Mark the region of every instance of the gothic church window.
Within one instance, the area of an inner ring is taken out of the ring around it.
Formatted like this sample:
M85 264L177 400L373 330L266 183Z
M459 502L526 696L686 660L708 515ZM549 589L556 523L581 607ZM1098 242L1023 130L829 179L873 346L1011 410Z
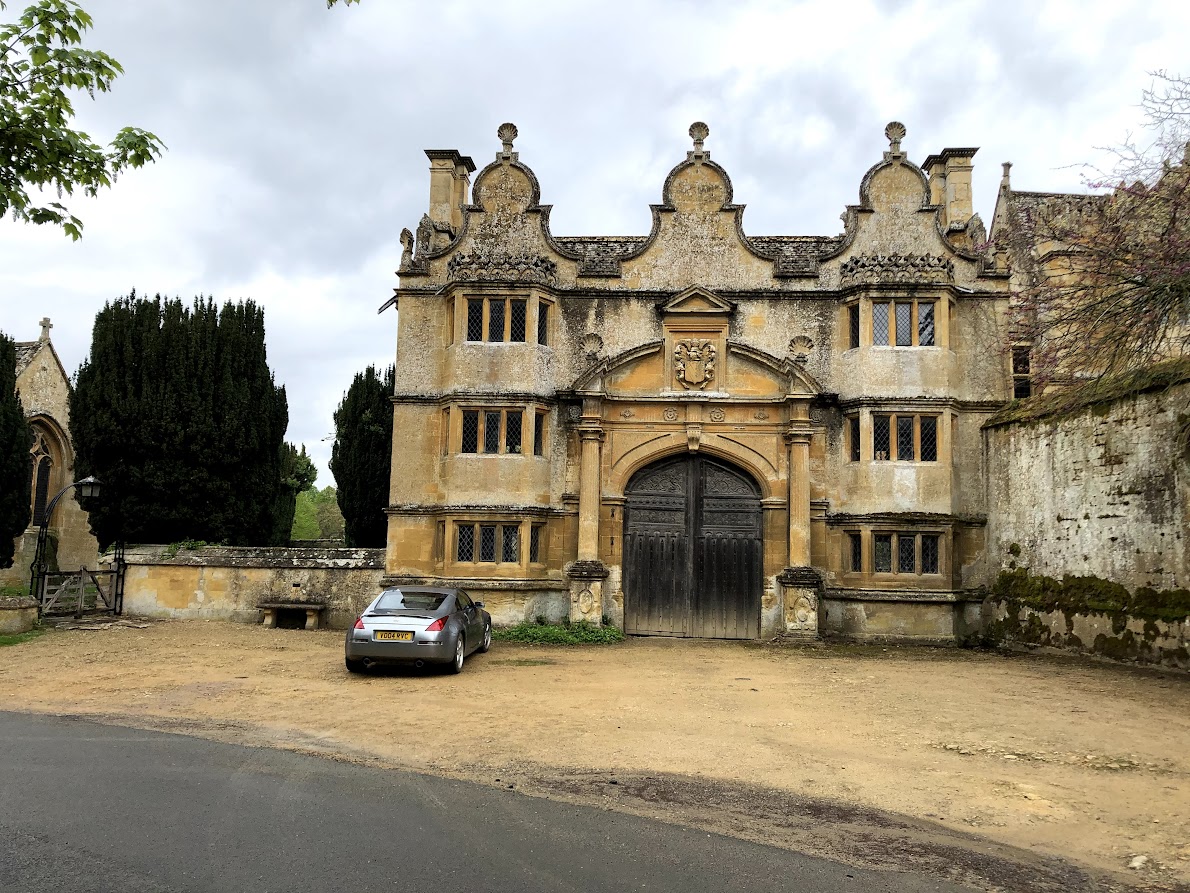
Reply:
M33 447L31 451L32 517L31 523L35 526L41 525L44 521L49 496L50 482L53 469L53 462L45 436L39 433L35 437Z

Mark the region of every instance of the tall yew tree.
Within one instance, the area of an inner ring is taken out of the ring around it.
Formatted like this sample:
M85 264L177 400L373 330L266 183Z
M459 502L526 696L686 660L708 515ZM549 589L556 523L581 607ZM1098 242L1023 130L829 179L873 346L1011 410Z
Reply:
M189 307L178 299L139 299L135 293L107 304L96 317L90 355L78 371L70 408L79 474L95 474L104 485L103 496L90 508L92 529L103 547L119 539L134 542L175 542L189 539L252 545L283 543L278 516L286 504L283 462L288 415L285 388L276 386L266 358L263 310L250 301L216 307L211 299L198 298Z
M0 568L10 567L13 563L15 538L26 529L30 519L30 489L31 473L30 456L31 434L15 389L16 360L14 341L0 332Z
M391 365L382 377L370 366L362 373L357 373L334 416L336 435L329 466L336 480L338 503L345 521L345 540L348 545L364 547L383 547L386 541L387 519L384 510L389 502L389 487L392 446L393 409L390 399L394 389L395 370Z

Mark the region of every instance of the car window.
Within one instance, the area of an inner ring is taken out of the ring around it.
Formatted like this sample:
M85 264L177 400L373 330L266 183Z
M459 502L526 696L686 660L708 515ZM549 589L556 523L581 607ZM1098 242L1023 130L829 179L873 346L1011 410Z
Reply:
M432 611L438 609L446 599L446 595L438 593L412 591L407 593L399 589L394 589L384 592L374 607L374 611L409 610Z
M456 594L456 598L459 610L464 610L472 605L472 603L469 597L465 592L457 591Z

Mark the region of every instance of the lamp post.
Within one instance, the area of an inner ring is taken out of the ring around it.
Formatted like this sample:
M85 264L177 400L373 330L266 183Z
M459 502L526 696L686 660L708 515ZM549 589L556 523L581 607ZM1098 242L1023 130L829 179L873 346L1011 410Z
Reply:
M39 527L37 543L33 562L31 567L30 594L37 600L39 613L43 600L42 585L44 578L44 565L49 523L55 508L62 496L70 489L77 487L81 497L90 498L98 496L101 488L101 482L92 475L81 480L69 484L57 493L49 503L42 516Z

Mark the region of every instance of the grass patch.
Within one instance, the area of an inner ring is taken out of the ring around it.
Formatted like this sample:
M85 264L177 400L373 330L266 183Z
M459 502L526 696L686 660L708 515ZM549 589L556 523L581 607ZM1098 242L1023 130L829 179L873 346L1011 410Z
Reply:
M0 599L9 598L20 598L29 596L29 590L27 586L0 586Z
M493 640L526 644L555 645L598 645L611 644L623 641L625 637L622 631L613 626L592 624L586 621L564 621L557 624L538 622L528 622L508 627L493 630Z
M24 633L7 635L0 635L0 647L18 645L30 641L39 637L47 631L42 628L35 628L32 630Z

